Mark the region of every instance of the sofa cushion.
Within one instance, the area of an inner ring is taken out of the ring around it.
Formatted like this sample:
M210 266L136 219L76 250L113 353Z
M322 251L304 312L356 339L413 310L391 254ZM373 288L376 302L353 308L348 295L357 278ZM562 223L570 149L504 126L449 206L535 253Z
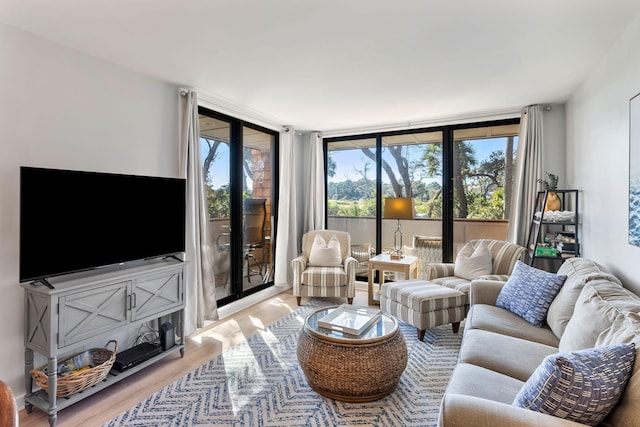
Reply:
M458 254L454 266L454 276L469 280L473 280L481 276L491 274L492 270L492 254L486 245L481 244L474 249L471 245L467 245L462 248Z
M478 304L474 304L467 316L465 328L465 334L468 329L481 329L540 343L554 347L558 346L559 340L551 330L547 326L540 328L532 325L520 317L504 309L492 305Z
M459 355L459 362L473 364L524 381L528 379L546 356L557 353L557 347L546 345L523 339L478 329L465 330L464 338Z
M520 316L532 324L540 327L544 324L549 306L560 290L567 276L547 272L527 265L518 260L510 277L498 296L496 306L506 309Z
M637 348L640 347L640 314L631 312L627 312L618 315L614 320L610 327L604 330L598 337L595 345L596 347L614 344L627 343L633 342Z
M550 306L547 315L547 322L556 335L561 338L567 324L573 313L575 304L579 295L583 288L584 284L592 280L601 279L621 282L614 276L609 274L609 271L603 266L587 258L574 257L566 259L556 273L568 276L563 286L558 294Z
M607 330L618 316L627 312L640 312L640 298L624 288L614 281L600 280L593 280L585 284L576 302L574 313L568 323L560 340L559 350L563 352L574 351L594 347L598 338L603 331Z
M317 234L312 245L309 257L309 265L314 266L334 267L342 265L342 259L341 254L340 243L335 235L330 238L328 243L320 234Z
M504 403L511 404L522 387L524 382L500 373L478 366L466 363L457 363L446 390L446 393L451 393L477 397Z
M523 387L512 403L517 406L594 426L601 422L613 408L620 398L633 369L635 354L635 344L617 344L615 345L589 349L571 353L560 353L546 357Z
M566 281L556 297L550 305L547 315L547 322L556 335L560 337L563 335L567 325L574 312L576 302L585 284L592 281L601 281L606 282L619 283L618 279L614 276L610 274L602 272L593 272L583 275L568 275Z
M565 275L569 277L589 275L590 274L599 273L608 274L609 272L605 267L587 258L573 257L575 258L567 258L558 269L557 274Z

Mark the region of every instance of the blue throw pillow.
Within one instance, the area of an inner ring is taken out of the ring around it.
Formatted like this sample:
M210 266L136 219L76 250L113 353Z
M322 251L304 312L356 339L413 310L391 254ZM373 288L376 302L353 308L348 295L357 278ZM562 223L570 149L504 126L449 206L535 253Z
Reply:
M635 357L635 345L631 343L592 348L570 353L559 353L547 356L524 385L514 400L513 405L554 416L593 426L598 425L617 404L632 373Z
M548 272L529 266L521 261L517 261L513 271L497 298L496 306L503 308L523 318L530 323L539 327L543 326L549 307L561 288L567 276Z

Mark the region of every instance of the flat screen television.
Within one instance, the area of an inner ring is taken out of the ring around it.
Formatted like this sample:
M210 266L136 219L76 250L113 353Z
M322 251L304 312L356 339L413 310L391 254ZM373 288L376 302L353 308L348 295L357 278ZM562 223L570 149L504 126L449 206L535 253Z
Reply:
M19 276L20 282L40 280L55 276L135 261L179 254L185 251L185 216L186 184L184 179L116 174L28 167L20 167L20 225Z

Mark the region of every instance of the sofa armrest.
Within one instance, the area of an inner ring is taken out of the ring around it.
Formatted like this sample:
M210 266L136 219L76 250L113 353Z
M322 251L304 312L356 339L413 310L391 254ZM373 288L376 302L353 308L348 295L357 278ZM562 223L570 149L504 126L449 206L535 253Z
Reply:
M454 263L428 263L426 270L426 280L430 280L442 277L448 277L454 275Z
M439 427L457 426L492 427L511 427L515 426L524 427L554 426L565 427L585 426L579 423L545 414L481 398L456 394L446 393L441 403L439 421Z
M480 279L482 280L474 280L471 282L469 296L469 302L470 306L477 304L495 305L499 294L506 282L501 281Z
M484 275L477 278L480 280L486 280L501 281L505 282L509 279L509 275L501 275L495 274L497 275Z

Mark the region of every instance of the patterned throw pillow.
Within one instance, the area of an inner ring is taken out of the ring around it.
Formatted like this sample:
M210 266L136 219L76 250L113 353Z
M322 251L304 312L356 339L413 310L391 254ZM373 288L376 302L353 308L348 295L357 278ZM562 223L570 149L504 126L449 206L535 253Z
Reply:
M513 271L497 298L496 306L503 308L523 318L530 323L539 327L543 326L549 306L560 290L567 276L559 275L534 268L518 260Z
M616 405L632 373L635 357L635 345L631 343L592 348L570 353L559 353L547 356L524 385L514 400L513 405L554 416L593 426L598 425Z

